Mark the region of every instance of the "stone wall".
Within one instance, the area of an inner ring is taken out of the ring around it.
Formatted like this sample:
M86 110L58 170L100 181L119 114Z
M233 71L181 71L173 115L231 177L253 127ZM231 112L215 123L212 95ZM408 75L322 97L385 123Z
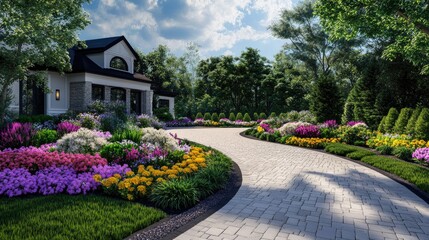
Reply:
M92 83L90 82L74 82L70 83L70 110L82 111L86 110L88 105L91 103L92 93Z

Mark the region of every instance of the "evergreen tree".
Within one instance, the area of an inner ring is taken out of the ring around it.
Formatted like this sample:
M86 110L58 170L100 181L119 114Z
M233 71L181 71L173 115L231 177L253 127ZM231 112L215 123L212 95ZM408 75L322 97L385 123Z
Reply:
M241 112L238 112L236 116L236 120L243 120L243 116Z
M378 129L377 130L382 133L385 133L385 127L384 129L386 119L386 115L385 117L384 115L381 121L378 126Z
M219 114L219 119L226 118L225 112L224 114L223 112Z
M213 113L211 117L211 120L215 122L218 122L219 121L219 117L217 113Z
M251 121L251 118L249 114L247 113L246 112L243 118L244 121L249 122Z
M207 112L207 113L204 114L204 120L211 120L211 114Z
M322 77L316 82L314 91L313 92L311 107L311 111L316 115L317 122L323 122L327 120L334 119L338 121L340 120L341 109L342 105L341 96L338 87L333 79L328 77Z
M231 112L229 115L229 120L231 121L235 121L236 119L235 114Z
M198 119L199 118L203 118L203 114L200 112L198 112L195 118Z
M416 123L415 130L414 138L418 139L429 140L429 109L427 108L423 108L418 118Z
M253 116L253 120L256 121L259 119L259 116L257 112L254 112Z
M409 108L402 108L399 115L397 120L394 126L393 131L394 133L401 134L405 133L405 129L409 119L411 116L413 112L413 109Z
M413 112L409 120L408 121L405 131L406 134L410 134L413 135L414 133L416 122L423 108L417 107Z
M386 117L384 125L384 131L388 133L392 133L393 132L393 128L397 119L399 114L396 108L390 108L390 109Z

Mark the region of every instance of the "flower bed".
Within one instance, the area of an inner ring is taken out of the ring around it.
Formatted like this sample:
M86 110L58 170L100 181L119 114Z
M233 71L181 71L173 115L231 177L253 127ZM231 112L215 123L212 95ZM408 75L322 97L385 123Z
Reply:
M286 138L285 144L298 146L302 147L313 148L319 148L319 149L323 148L329 143L335 143L340 142L340 138L302 138L293 136L287 139Z

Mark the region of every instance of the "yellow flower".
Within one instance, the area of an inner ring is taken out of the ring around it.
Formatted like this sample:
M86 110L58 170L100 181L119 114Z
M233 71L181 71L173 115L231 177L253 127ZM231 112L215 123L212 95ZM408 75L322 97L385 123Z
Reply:
M146 185L149 186L152 184L152 181L146 181Z
M258 132L261 133L259 132L264 132L264 129L260 126L258 126L257 129Z
M183 172L186 173L192 173L192 169L188 167L187 167L183 169Z
M134 196L131 194L127 194L127 199L131 201L134 200Z
M197 171L198 169L198 167L194 164L190 164L188 167L192 169L193 171Z
M179 178L174 174L169 174L168 177L170 179L174 179Z
M165 182L166 180L162 178L158 178L155 180L159 183Z
M121 179L121 175L117 173L112 176L118 179Z
M137 187L137 191L141 194L144 195L146 192L146 187L142 185L140 185Z
M96 182L100 182L102 179L101 175L99 174L95 174L93 177L93 178Z
M119 182L118 187L119 190L121 190L125 189L125 183L122 181L123 182Z
M161 169L163 171L165 171L169 169L167 166L162 166Z
M132 171L128 171L127 173L126 171L126 176L130 177L135 175L136 174Z
M139 177L134 177L130 179L131 183L135 185L138 185L139 183Z
M133 187L132 187L128 188L129 193L130 192L132 192L136 189Z

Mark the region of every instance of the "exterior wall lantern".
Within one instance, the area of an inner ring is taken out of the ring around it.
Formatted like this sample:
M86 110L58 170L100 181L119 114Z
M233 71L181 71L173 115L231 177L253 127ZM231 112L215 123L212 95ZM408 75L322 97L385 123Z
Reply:
M57 101L60 100L60 90L58 89L56 89L55 94L55 98Z

